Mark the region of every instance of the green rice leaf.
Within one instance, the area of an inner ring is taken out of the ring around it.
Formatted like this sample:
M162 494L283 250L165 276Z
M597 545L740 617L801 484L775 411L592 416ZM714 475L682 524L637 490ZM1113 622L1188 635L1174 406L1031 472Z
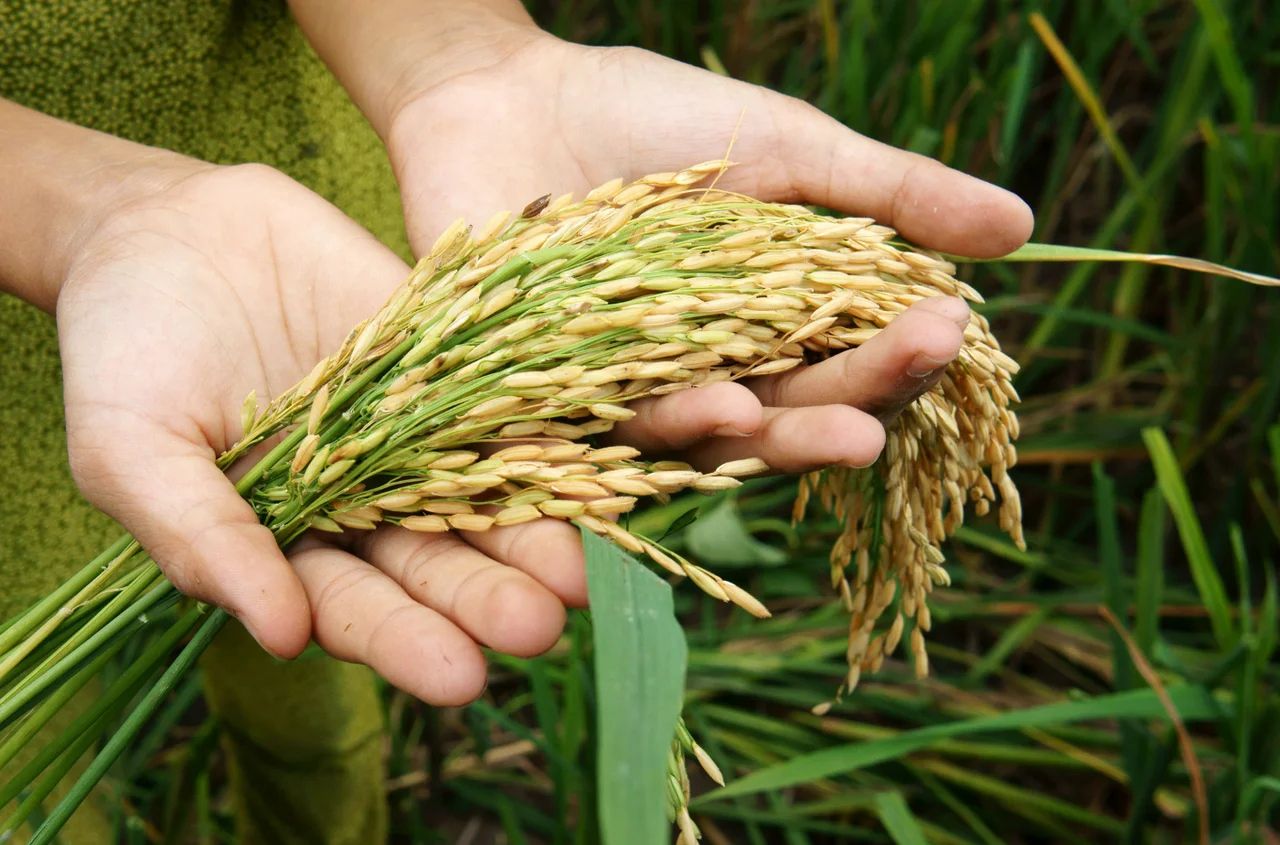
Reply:
M659 845L670 838L664 811L667 757L681 708L687 653L683 632L675 618L671 587L614 545L583 529L588 588L594 632L598 751L597 785L601 835L604 845Z
M1050 617L1053 608L1046 606L1027 614L1005 628L993 646L974 663L966 674L965 681L969 684L977 684L985 680L989 675L1000 670L1008 658L1022 647Z
M1145 654L1151 654L1159 634L1160 620L1160 608L1164 595L1164 535L1166 520L1164 504L1159 489L1155 488L1147 492L1142 501L1138 530L1137 573L1135 596L1136 609L1134 627L1134 639Z
M997 259L975 259L948 255L947 259L960 263L972 263L992 260L1005 263L1022 262L1104 262L1137 263L1162 266L1229 278L1264 286L1280 286L1280 279L1260 274L1242 271L1204 260L1172 255L1128 252L1106 249L1033 243L1029 243L1009 254Z

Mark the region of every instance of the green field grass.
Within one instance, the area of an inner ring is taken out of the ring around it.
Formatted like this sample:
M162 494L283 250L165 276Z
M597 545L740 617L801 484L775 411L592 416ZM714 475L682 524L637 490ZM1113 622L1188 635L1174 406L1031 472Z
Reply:
M692 496L633 517L632 526L661 531L695 505L704 517L668 539L764 599L776 615L763 623L681 586L674 599L688 639L686 723L730 779L723 794L695 773L693 812L707 843L1091 843L1274 842L1280 775L1276 559L1280 529L1280 317L1276 291L1162 267L1030 264L964 267L1007 351L1023 363L1019 483L1030 549L1018 552L987 519L969 522L948 550L955 586L937 594L929 679L917 682L909 664L895 659L821 717L810 710L831 697L844 674L845 616L822 586L834 524L788 522L794 481L755 481L729 500ZM547 28L580 42L639 45L807 99L860 132L937 158L1018 191L1038 213L1035 241L1183 254L1275 276L1280 270L1280 15L1264 0L549 0L530 4ZM389 789L397 842L593 843L610 798L598 784L591 620L575 614L559 647L535 661L498 657L485 699L462 711L433 711L395 691L387 691ZM180 687L159 723L115 769L129 842L233 842L214 724L202 720L197 677Z

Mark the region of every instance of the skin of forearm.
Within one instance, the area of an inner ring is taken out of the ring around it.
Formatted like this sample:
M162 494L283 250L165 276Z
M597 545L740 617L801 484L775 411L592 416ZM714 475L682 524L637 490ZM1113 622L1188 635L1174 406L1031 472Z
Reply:
M292 13L308 40L385 142L392 122L405 98L456 75L500 60L502 33L538 29L519 0L288 0Z
M0 289L52 313L62 284L80 243L116 209L145 192L159 190L174 177L172 161L181 157L61 121L0 98L0 228Z

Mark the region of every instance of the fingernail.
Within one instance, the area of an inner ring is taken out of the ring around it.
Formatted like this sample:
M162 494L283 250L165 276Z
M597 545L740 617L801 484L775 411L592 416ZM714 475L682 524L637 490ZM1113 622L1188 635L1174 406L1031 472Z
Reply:
M721 425L713 429L711 434L715 436L728 437L750 437L749 433L741 431L730 423Z
M867 468L875 464L879 457L879 454L877 456L869 461L870 462L861 463L851 460L840 461L840 466L852 469L860 469Z
M950 363L949 359L936 359L924 353L917 353L907 369L907 375L917 378L926 378Z

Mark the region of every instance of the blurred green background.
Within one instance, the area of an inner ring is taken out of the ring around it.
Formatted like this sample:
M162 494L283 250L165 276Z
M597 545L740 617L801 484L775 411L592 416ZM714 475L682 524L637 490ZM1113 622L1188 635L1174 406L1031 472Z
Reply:
M844 616L822 585L833 524L789 525L793 481L754 482L731 500L680 499L631 523L657 532L696 504L704 517L668 540L766 600L776 616L763 624L681 586L675 597L689 637L687 724L729 777L776 788L693 803L706 843L1274 842L1280 759L1274 560L1280 531L1280 318L1275 290L1147 266L982 265L964 268L1007 351L1023 363L1019 469L1030 550L1018 553L988 519L969 522L948 550L955 586L936 595L930 678L921 683L896 659L821 718L809 711L834 693L844 672ZM1280 275L1280 13L1272 0L540 0L529 4L543 25L566 38L599 45L638 45L809 100L860 132L928 155L1017 191L1037 211L1036 241L1195 256L1270 275ZM390 793L398 842L592 843L596 838L589 622L575 616L560 647L536 661L497 657L486 698L464 711L434 711L388 690ZM201 721L196 678L175 697L163 727L178 726L164 742L155 735L114 773L128 788L127 828L138 842L232 842L213 724ZM1183 714L1181 730L1164 717L1169 706ZM695 796L711 786L695 776Z

